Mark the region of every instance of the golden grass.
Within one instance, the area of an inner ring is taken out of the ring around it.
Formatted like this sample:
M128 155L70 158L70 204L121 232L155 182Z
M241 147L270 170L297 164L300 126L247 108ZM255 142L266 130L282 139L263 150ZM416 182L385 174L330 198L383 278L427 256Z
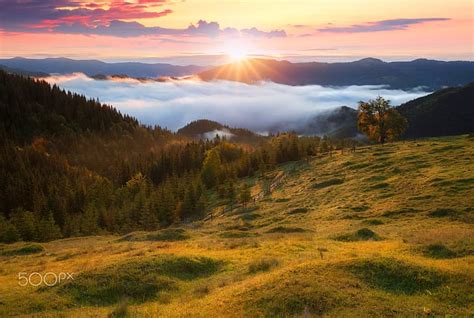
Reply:
M211 276L177 282L178 289L159 293L155 299L143 303L130 301L126 307L130 317L263 317L303 315L352 316L405 316L422 315L428 311L438 315L466 316L474 312L472 285L474 278L474 229L472 216L474 204L474 143L472 138L460 136L364 147L353 153L337 154L331 157L316 158L310 162L295 162L280 167L288 176L284 184L274 192L271 199L260 201L256 210L243 214L227 214L184 227L189 238L178 241L120 241L118 236L103 236L66 239L42 244L46 251L33 255L0 256L0 316L51 317L105 317L124 303L101 307L79 307L68 296L56 293L54 288L39 292L38 287L22 287L18 285L17 272L71 272L77 275L102 269L117 263L156 258L164 254L189 257L203 256L223 262L222 268ZM441 287L412 294L394 293L369 284L347 269L363 260L393 259L412 267L443 275ZM427 257L422 251L424 246L440 243L454 250L467 251L462 258L439 259ZM368 226L384 240L344 242L334 240L335 236L349 234ZM457 213L444 217L433 217L428 214L437 209L452 209ZM248 270L263 260L271 260L272 265L262 270ZM276 228L306 230L300 232L271 230ZM384 224L370 225L365 221L378 219Z

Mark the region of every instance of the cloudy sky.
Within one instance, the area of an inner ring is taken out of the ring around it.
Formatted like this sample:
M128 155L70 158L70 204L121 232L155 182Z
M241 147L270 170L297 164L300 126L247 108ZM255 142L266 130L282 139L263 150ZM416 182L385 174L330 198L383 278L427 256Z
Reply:
M0 57L26 56L30 57L63 56L74 58L98 58L104 60L159 60L187 62L212 63L216 55L247 55L269 56L293 60L330 59L337 60L371 56L389 59L408 59L418 57L429 57L449 60L456 59L473 59L473 0L397 0L190 0L0 0Z

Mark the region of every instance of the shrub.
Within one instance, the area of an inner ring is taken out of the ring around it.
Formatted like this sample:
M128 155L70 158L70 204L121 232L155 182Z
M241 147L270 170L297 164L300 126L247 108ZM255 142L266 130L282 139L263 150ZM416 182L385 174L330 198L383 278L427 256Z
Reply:
M429 216L434 217L445 217L454 216L456 215L456 211L454 209L444 208L439 208L429 213Z
M38 244L31 244L19 248L13 249L8 249L4 251L1 252L0 255L8 256L17 255L27 255L44 252L44 247Z
M428 245L424 250L423 253L425 256L437 259L447 259L457 257L458 255L456 252L451 250L444 245L442 244L430 244L432 245Z
M256 260L249 264L248 268L248 272L251 273L262 272L267 271L276 266L280 263L279 262L278 260L274 258L263 258L265 259Z
M344 234L336 237L335 239L339 241L348 241L346 242L353 241L366 241L371 240L376 241L381 240L380 236L371 230L367 228L364 228L360 229L354 233L350 234Z
M292 227L278 226L268 230L267 233L299 233L306 232L306 230L302 228L298 227Z

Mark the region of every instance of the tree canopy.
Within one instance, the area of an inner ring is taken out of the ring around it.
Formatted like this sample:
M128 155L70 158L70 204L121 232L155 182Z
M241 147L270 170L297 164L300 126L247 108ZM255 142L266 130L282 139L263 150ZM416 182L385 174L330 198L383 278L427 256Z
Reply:
M367 135L369 139L383 144L387 141L391 141L399 137L405 130L407 126L407 120L402 116L390 105L390 101L379 96L374 100L370 100L367 102L359 102L358 112L358 127L360 131Z

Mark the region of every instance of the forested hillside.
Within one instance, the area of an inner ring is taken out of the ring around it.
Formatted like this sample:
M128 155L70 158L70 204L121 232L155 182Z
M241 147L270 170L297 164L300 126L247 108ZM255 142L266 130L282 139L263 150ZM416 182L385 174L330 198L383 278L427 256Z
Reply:
M414 138L439 136L456 135L474 132L474 83L469 84L461 87L453 87L440 90L434 93L408 102L398 107L399 112L408 119L409 125L407 130L404 135L407 138Z
M239 200L234 194L241 189L234 189L234 181L239 177L249 176L283 162L300 159L321 152L326 152L342 145L327 139L313 138L300 138L292 134L281 134L267 139L258 147L246 144L234 144L221 139L207 140L192 140L181 134L174 134L159 127L147 127L139 124L136 119L121 114L112 107L60 89L45 82L0 72L0 134L1 138L0 159L0 240L9 242L21 239L47 241L55 238L108 232L123 233L140 229L153 230L177 222L198 218L205 214L210 197L231 192L231 202Z

